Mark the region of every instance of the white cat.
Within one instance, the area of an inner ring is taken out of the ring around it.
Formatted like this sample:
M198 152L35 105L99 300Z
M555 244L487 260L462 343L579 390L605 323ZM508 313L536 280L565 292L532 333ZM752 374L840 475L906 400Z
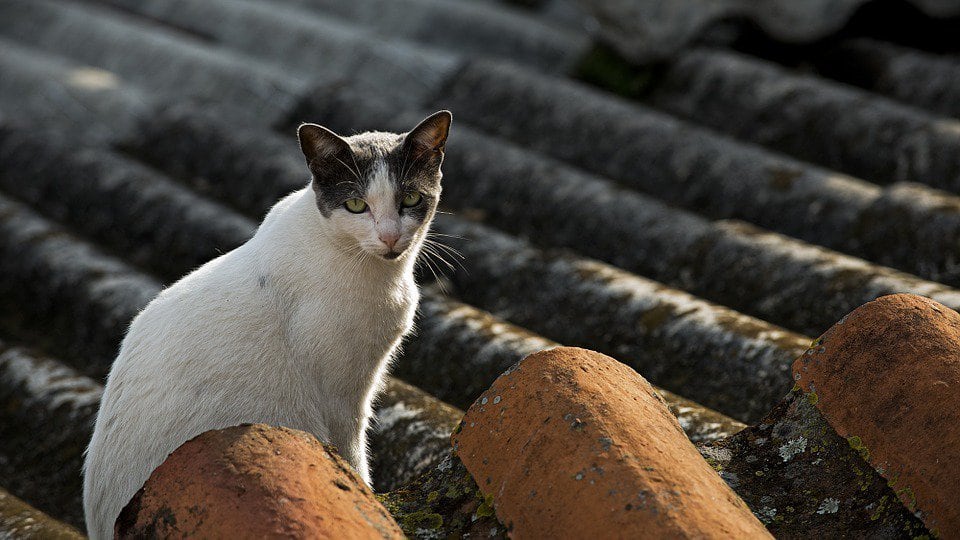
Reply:
M238 248L207 263L159 294L133 321L110 372L84 466L84 504L88 533L94 540L112 538L117 515L159 464L182 443L207 430L257 422L302 429L337 447L368 484L370 479L366 457L365 434L374 398L403 335L410 330L419 297L412 269L439 200L443 151L451 119L449 111L439 111L405 135L374 132L343 138L320 126L304 123L297 133L312 176L310 185L287 196L271 209L253 238Z

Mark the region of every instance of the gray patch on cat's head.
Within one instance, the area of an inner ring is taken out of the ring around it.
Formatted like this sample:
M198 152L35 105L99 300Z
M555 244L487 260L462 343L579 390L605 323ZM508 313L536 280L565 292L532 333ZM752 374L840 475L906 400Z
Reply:
M316 194L318 209L327 218L332 211L341 207L351 198L364 198L374 173L380 167L385 166L395 187L397 207L406 215L410 215L422 221L431 216L438 202L440 191L441 167L444 149L452 116L448 111L440 111L427 118L406 134L379 132L369 132L342 138L320 125L302 124L298 131L298 138L312 176L312 186ZM414 191L421 193L424 201L412 208L401 208L400 203L405 193Z

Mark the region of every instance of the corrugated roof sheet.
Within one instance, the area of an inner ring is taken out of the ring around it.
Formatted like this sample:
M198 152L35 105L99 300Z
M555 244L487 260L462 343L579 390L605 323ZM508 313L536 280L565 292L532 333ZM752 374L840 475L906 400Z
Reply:
M638 62L667 58L694 42L704 39L730 39L743 25L754 25L774 40L789 43L813 42L839 32L858 12L873 9L901 12L911 10L930 18L955 18L960 16L960 4L952 0L768 0L759 2L751 0L578 0L598 23L596 34L626 57Z

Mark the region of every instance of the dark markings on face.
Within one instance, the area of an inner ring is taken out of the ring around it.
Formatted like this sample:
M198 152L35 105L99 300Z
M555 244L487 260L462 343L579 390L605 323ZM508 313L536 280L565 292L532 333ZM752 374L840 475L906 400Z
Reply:
M302 149L313 177L312 183L320 212L327 217L351 198L364 198L377 167L385 163L396 195L396 204L402 216L410 216L421 222L431 216L438 202L440 191L440 168L450 120L449 112L442 111L429 117L407 134L373 132L342 138L321 127L307 124L300 127L299 135ZM405 195L411 192L419 192L423 199L417 206L403 208L401 202Z

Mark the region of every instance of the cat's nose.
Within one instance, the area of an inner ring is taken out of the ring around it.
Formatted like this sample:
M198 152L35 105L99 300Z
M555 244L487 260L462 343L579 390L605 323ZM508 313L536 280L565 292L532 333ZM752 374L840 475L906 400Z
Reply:
M381 242L383 242L390 251L392 251L394 247L400 236L398 232L379 232L378 236Z

